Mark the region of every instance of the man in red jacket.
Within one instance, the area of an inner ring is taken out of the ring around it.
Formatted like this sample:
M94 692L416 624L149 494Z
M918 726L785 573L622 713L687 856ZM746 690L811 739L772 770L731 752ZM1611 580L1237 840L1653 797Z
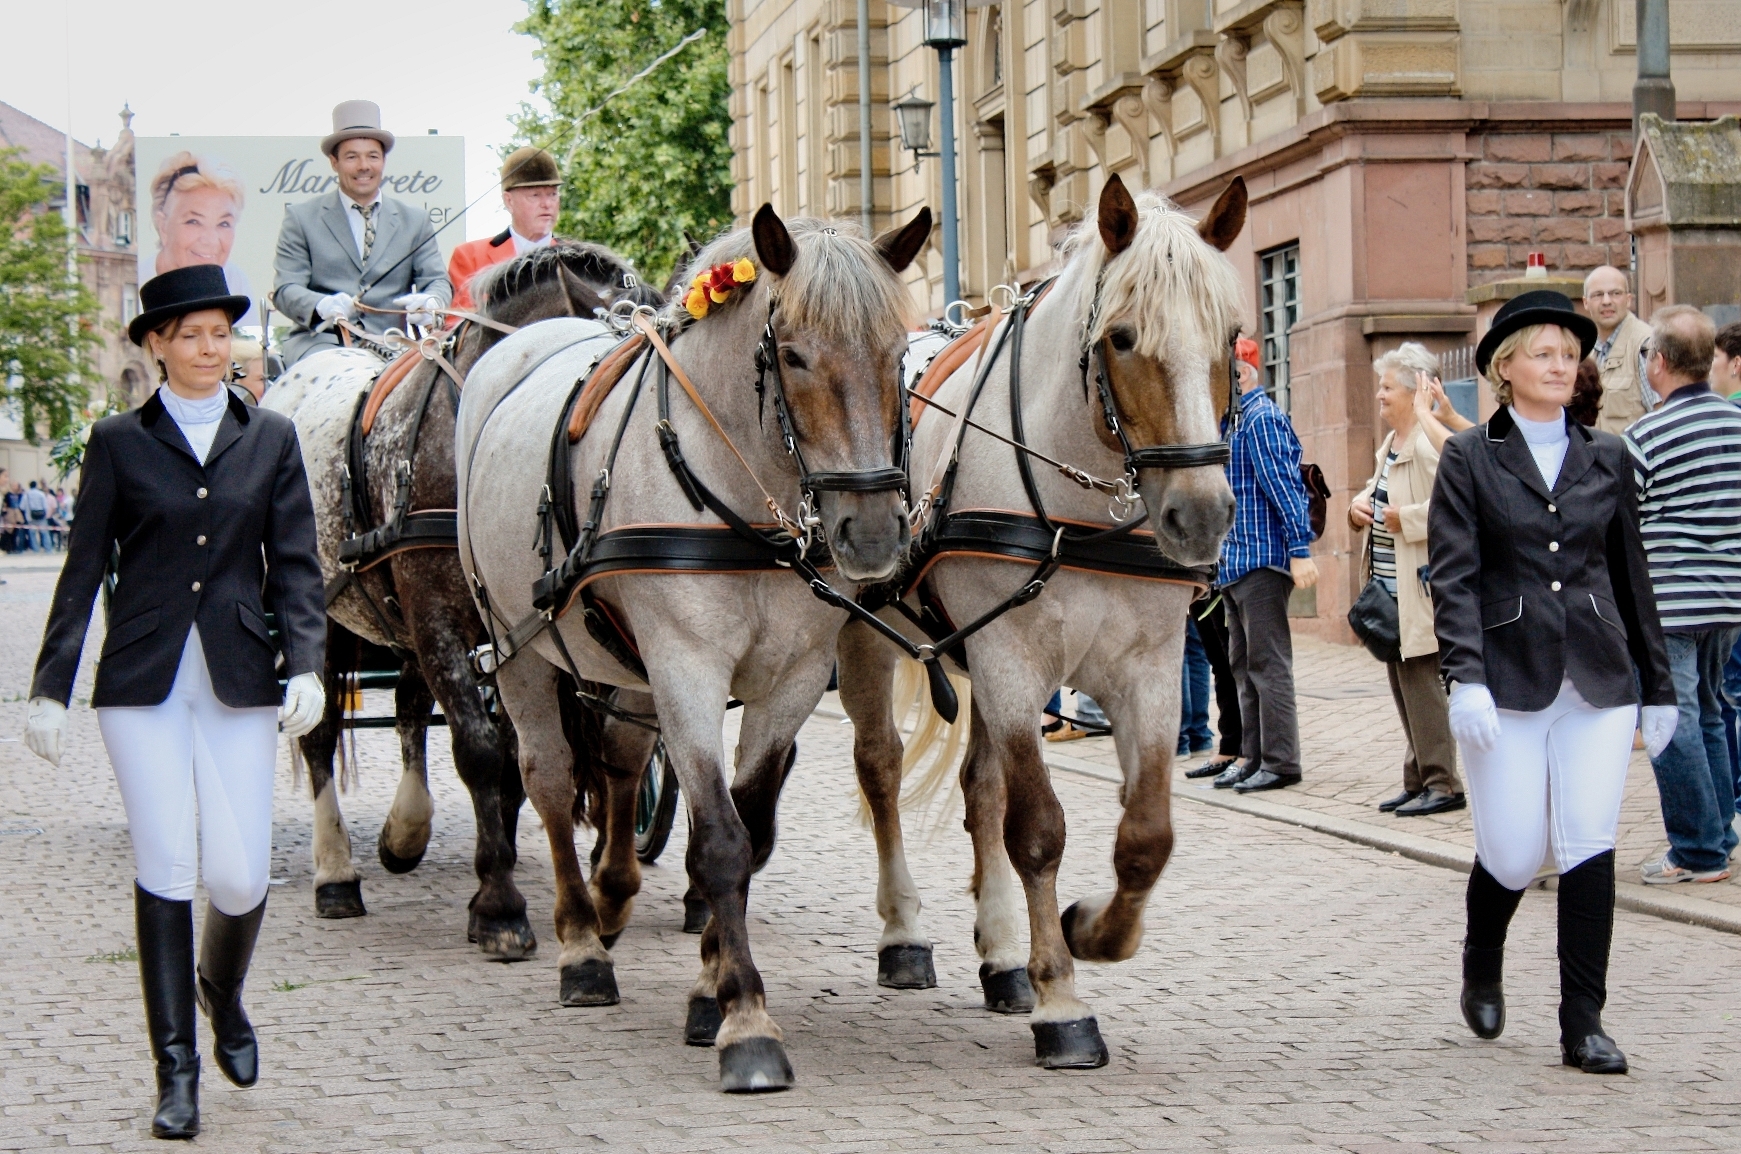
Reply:
M549 244L559 212L560 171L553 156L541 149L526 145L509 154L502 167L502 200L510 215L511 227L488 239L468 241L456 247L450 257L449 276L455 292L452 308L472 311L476 306L469 290L469 280L480 270Z

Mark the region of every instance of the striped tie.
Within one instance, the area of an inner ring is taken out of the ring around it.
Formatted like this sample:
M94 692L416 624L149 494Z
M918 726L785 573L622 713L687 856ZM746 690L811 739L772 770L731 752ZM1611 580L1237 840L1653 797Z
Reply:
M362 214L364 223L362 249L361 255L364 262L368 260L375 239L376 231L373 216L379 202L366 205L357 205L353 206Z

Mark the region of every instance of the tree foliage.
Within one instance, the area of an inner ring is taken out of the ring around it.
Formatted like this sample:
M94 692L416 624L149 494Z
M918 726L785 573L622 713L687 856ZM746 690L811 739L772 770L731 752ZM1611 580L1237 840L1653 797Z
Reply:
M528 108L519 119L521 141L549 147L562 165L564 180L560 233L612 246L630 258L653 284L662 285L687 248L686 235L705 241L730 224L731 161L727 29L724 0L533 0L527 19L517 29L539 40L546 73L537 86L552 111L545 117ZM699 27L709 32L579 125L574 122L646 65Z
M25 162L18 149L0 150L0 399L16 401L25 435L34 442L43 424L54 439L74 428L91 398L90 383L97 378L92 352L101 345L98 301L81 280L68 281L66 260L68 235L62 215L47 206L55 186L62 178L53 167Z

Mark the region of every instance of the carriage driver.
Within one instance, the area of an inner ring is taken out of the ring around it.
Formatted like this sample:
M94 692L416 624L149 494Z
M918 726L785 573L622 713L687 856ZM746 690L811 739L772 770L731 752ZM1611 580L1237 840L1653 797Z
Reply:
M341 317L375 334L408 324L431 325L453 296L433 229L424 210L380 194L386 156L396 138L380 127L380 108L371 101L349 100L333 109L333 132L320 143L337 177L338 189L317 198L287 206L277 245L273 298L278 308L297 323L283 345L287 366L316 349L340 344L336 326ZM358 306L404 310L406 315L361 311Z
M471 310L476 307L468 287L472 277L483 269L551 244L560 207L561 172L554 158L543 149L525 145L509 154L501 168L502 201L510 216L510 227L491 237L457 245L450 258L447 272L454 291L453 308Z

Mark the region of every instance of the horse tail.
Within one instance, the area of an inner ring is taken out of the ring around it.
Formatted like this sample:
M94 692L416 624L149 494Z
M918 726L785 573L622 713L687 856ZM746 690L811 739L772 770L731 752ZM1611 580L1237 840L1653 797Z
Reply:
M573 755L573 778L575 789L572 818L576 826L592 824L595 817L603 812L602 800L608 772L603 753L604 737L603 719L598 713L584 705L576 692L576 681L565 671L559 674L559 710L563 729ZM605 688L587 682L583 688L593 693L609 692Z
M971 683L967 677L949 674L961 704L956 723L946 722L932 705L926 672L920 662L903 656L897 662L890 695L897 728L903 731L902 790L898 805L902 812L919 814L930 838L947 823L955 807L957 770L963 752L971 715ZM869 806L861 793L859 813L861 824L870 824ZM948 796L940 810L935 804L941 795Z

